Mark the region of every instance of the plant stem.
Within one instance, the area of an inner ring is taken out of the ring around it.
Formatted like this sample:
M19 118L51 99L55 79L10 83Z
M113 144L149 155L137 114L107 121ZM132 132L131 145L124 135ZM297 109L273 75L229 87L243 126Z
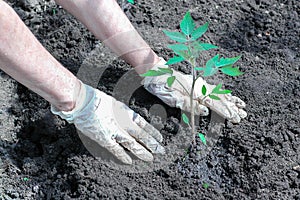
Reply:
M194 89L195 83L197 79L197 73L195 69L196 65L196 59L194 55L195 55L195 52L194 52L190 42L188 42L188 51L191 56L190 62L191 66L192 78L193 78L192 87L190 93L190 102L191 124L193 140L192 143L192 149L195 145L196 147L196 136L195 119L194 102ZM189 37L188 39L190 39Z
M194 102L194 89L196 78L196 71L194 70L195 64L195 60L192 64L192 72L193 80L190 96L191 113L191 123L193 139L193 146L196 146L196 136L195 123L195 119Z

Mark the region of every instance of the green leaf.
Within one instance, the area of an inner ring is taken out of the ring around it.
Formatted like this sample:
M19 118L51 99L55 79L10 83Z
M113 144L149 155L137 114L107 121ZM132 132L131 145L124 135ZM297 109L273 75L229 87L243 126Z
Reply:
M179 51L184 51L188 50L188 46L184 44L171 44L173 45L168 45L168 48L172 49L174 52Z
M189 119L186 115L186 114L183 113L182 116L182 118L185 124L186 123L188 126L189 124Z
M213 67L211 68L206 68L205 67L203 76L206 77L214 75L218 70L216 70L218 69Z
M195 27L195 24L190 14L190 12L187 12L184 17L182 21L180 23L180 28L183 33L187 36L189 36L193 31Z
M222 58L217 62L216 63L216 67L224 67L230 65L232 65L236 62L242 57L240 56L236 56L238 57L226 58Z
M209 43L200 43L200 44L202 47L203 48L206 50L216 49L220 47L217 46Z
M193 40L197 40L199 38L207 31L209 23L207 21L205 24L199 27L195 30L192 32L191 37Z
M209 97L214 100L219 100L221 99L217 96L210 94Z
M174 53L175 53L179 56L183 58L185 58L183 59L188 61L189 60L191 56L189 55L187 51L174 51Z
M168 77L167 82L168 86L171 87L174 82L176 78L175 76L170 76L172 77Z
M165 74L165 73L160 71L154 70L150 70L146 72L146 73L139 75L143 77L152 76L160 76Z
M179 32L173 32L165 30L162 31L171 39L178 42L186 42L188 41L186 37L183 33Z
M207 143L206 144L206 139L204 135L205 134L199 133L198 134L198 135L203 144L206 145Z
M179 56L174 56L174 57L169 59L166 64L166 65L170 65L180 62L184 60L184 58Z
M228 94L232 92L231 90L220 90L216 92L214 93L216 94Z
M205 67L203 76L205 77L214 75L218 70L215 66L215 62L218 60L219 56L219 54L218 54L206 62L206 67Z
M202 88L202 93L205 97L207 90L207 89L205 85L203 85Z
M225 67L221 68L221 71L225 74L231 76L238 76L243 74L244 73L240 71L238 67L234 68L231 66L227 66L229 67Z
M230 90L221 90L222 84L221 83L219 84L212 90L212 94L227 94L233 92Z
M199 44L203 50L207 50L214 49L218 48L218 46L213 45L209 43L199 43Z
M219 94L217 92L221 89L222 85L221 83L216 86L215 87L214 89L213 87L212 93Z
M134 4L134 0L127 0L129 3Z
M158 67L159 71L160 71L167 74L173 74L173 70L170 68L162 68Z
M195 67L194 69L197 71L203 71L205 69L202 67Z

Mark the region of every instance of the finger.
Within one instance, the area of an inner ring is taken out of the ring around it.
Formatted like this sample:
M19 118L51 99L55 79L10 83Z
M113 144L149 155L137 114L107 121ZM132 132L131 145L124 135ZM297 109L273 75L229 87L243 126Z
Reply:
M138 114L135 113L135 116L133 117L133 121L137 126L143 130L145 130L142 132L145 132L153 137L159 142L161 142L163 141L163 137L159 131L145 120L145 119ZM137 138L136 136L133 137Z
M232 113L233 114L229 117L231 118L228 118L229 121L233 123L240 123L241 119L241 118L238 113L239 112L236 112Z
M163 146L162 146L150 135L142 129L138 130L139 131L132 129L127 129L128 133L138 141L150 151L155 154L165 154L165 150Z
M238 97L236 96L234 96L230 94L225 94L225 98L229 101L234 103L238 108L244 108L246 107L246 103Z
M239 123L241 119L238 113L239 111L239 110L235 105L235 104L231 102L227 99L228 100L215 100L208 98L204 100L205 105L209 106L211 109L222 117L226 119L227 119L233 123ZM231 98L230 95L229 97ZM226 98L228 98L227 96Z
M112 142L108 142L110 143L104 146L109 152L110 152L119 160L123 163L126 164L130 165L132 164L132 160L131 158L126 152L123 147L119 145L116 141L112 140L110 141Z
M238 97L234 96L232 97L233 99L233 101L238 108L245 108L246 107L246 103Z
M191 110L191 106L190 97L181 93L177 91L174 91L172 92L175 97L176 103L176 107L177 107L185 111L190 112ZM195 115L206 116L208 116L209 112L208 108L200 103L199 101L195 100L193 100L193 109L195 113Z
M195 106L194 105L195 109L195 114L197 115L204 116L208 116L209 114L209 110L206 106L202 105L199 101L194 100L194 103L193 103Z
M247 114L243 109L239 109L239 115L242 119L245 118L246 118Z
M140 126L142 128L160 142L162 142L163 138L159 131L156 129L151 125L142 117L138 114L136 113L127 106L124 104L120 102L116 102L115 104L115 108L119 108L117 112L115 112L119 114L115 116L115 119L118 124L121 128L123 130L127 130L128 128L132 128L139 129Z
M124 131L120 130L119 134L116 137L116 142L120 144L131 152L140 159L146 161L146 162L150 162L153 161L153 155L146 149L133 138Z
M163 154L166 152L165 151L164 147L159 144L158 139L161 143L162 139L162 137L160 133L154 127L148 123L141 117L139 118L137 117L134 121L136 124L137 125L126 129L127 132L138 141L141 143L148 149L153 153L159 154ZM155 135L157 139L156 139L152 136Z

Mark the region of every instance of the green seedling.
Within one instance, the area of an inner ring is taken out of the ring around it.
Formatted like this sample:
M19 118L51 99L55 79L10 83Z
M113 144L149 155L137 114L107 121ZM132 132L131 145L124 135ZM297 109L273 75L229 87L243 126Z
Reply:
M127 0L128 3L134 4L134 0Z
M175 56L169 59L166 64L168 68L158 68L158 70L150 70L140 76L156 76L167 75L168 77L166 81L168 86L171 87L176 80L181 85L188 96L190 97L191 112L191 118L190 120L186 114L182 114L182 121L192 128L193 137L193 145L196 145L195 139L197 134L195 127L195 116L193 108L195 84L198 78L203 77L203 78L215 75L218 71L230 76L237 76L243 74L238 67L232 67L239 60L241 56L229 58L223 58L218 54L210 59L204 64L200 58L201 54L205 51L218 48L217 46L207 43L199 41L199 39L208 29L208 23L196 28L195 23L191 16L190 12L187 12L180 23L180 31L173 31L163 30L166 36L177 43L167 45L174 52ZM169 66L181 62L186 61L191 67L191 73L193 80L190 92L173 74L173 69ZM214 100L220 100L219 95L228 94L232 91L221 89L222 85L221 83L217 85L209 92L205 85L202 86L201 91L203 98L197 99L201 104L207 98ZM205 137L202 133L198 133L198 135L204 145L206 143Z

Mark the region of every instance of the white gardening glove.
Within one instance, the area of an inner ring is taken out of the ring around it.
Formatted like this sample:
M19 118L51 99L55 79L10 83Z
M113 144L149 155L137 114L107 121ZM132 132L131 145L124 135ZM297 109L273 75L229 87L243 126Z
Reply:
M164 154L164 149L158 142L162 141L162 135L153 126L146 122L147 121L124 104L120 102L100 91L82 83L80 93L76 102L76 108L69 112L59 111L53 106L51 106L51 111L70 123L74 123L77 129L85 135L95 141L101 146L105 148L114 155L121 161L126 164L132 164L132 159L125 151L124 147L140 159L149 162L153 160L153 154L157 153Z
M217 96L222 100L213 100L209 98L205 98L202 102L203 96L201 90L204 83L207 89L207 93L211 92L215 86L207 83L202 78L198 78L195 84L194 95L194 106L195 114L204 116L209 115L207 107L214 111L223 117L234 123L239 123L241 119L246 117L247 113L242 109L245 108L245 103L241 99L230 94L222 95L222 94ZM176 107L189 112L190 110L190 98L187 93L179 83L180 82L190 93L191 89L193 80L192 75L187 75L173 70L173 76L176 76L176 80L173 84L171 88L167 86L167 79L170 75L153 76L151 77L147 76L143 81L144 86L146 90L155 95L168 105L172 107ZM166 62L162 57L160 61L151 69L155 70L159 68L167 68Z

